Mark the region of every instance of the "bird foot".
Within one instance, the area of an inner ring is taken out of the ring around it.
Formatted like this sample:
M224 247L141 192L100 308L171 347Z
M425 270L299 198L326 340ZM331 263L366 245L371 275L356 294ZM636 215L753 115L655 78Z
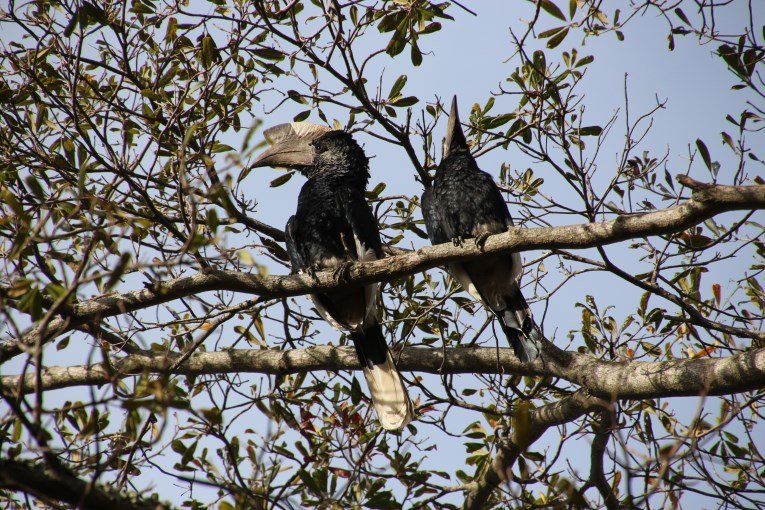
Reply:
M153 276L143 275L149 280L143 283L144 288L156 294L161 291L161 281Z
M451 240L453 245L459 247L461 247L463 245L464 239L462 236L453 236Z
M305 268L305 273L309 275L314 281L318 281L316 274L319 269L321 269L314 265L310 265Z
M346 282L350 275L350 270L354 263L351 261L345 261L333 271L333 276L336 282Z
M490 233L486 232L484 232L475 237L474 241L476 246L477 247L482 251L484 251L484 246L487 240L490 235Z

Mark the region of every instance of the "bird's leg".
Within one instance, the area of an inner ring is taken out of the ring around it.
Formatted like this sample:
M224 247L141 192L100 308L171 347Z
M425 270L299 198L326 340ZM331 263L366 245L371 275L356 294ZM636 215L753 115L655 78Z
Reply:
M156 294L161 293L161 287L162 283L160 279L155 275L144 274L148 281L143 283L144 288Z
M451 238L451 240L453 245L459 247L463 245L464 240L462 236L458 235L457 235Z
M483 232L474 238L475 245L482 251L484 251L484 246L490 234L489 232Z
M354 263L354 262L350 260L346 260L339 266L333 271L333 276L336 282L343 282L347 281L350 274L350 270Z

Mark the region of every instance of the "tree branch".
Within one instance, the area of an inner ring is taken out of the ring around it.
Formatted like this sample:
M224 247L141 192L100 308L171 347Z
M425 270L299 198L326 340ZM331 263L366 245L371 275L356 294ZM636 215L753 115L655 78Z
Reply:
M498 451L491 464L486 468L484 472L478 475L478 479L467 486L465 500L463 508L471 510L483 508L491 494L502 482L509 482L512 478L512 467L518 458L526 449L543 435L546 430L553 426L573 421L588 412L598 409L608 408L609 404L583 391L579 391L558 401L533 410L529 414L529 419L525 427L513 429L512 436L500 443Z
M612 430L616 423L615 415L612 409L605 409L600 412L600 416L594 422L592 426L594 434L594 437L592 442L590 458L591 462L589 479L582 489L583 494L590 487L595 487L600 494L607 510L619 510L620 506L619 501L614 491L612 486L608 481L605 475L604 462L607 446Z
M313 277L308 275L260 276L250 273L210 269L193 275L159 283L154 288L106 295L72 305L65 315L52 319L46 329L46 341L78 325L103 318L141 309L199 293L219 290L240 292L258 295L268 298L278 298L323 291L354 284L389 281L452 262L472 259L488 255L540 249L581 249L612 244L629 239L682 231L720 213L737 210L765 209L765 185L741 186L727 186L698 183L685 176L681 181L696 188L691 198L679 205L666 209L647 213L625 214L609 221L566 226L522 229L514 228L507 232L489 237L482 249L470 242L457 247L449 243L426 247L416 251L375 261L354 264L345 280L339 282L332 271L319 272ZM20 338L0 344L0 363L34 347L40 332L33 327ZM748 336L765 341L765 333Z
M559 377L578 385L592 394L610 400L639 399L678 396L720 395L744 392L765 387L765 348L755 349L728 357L672 360L657 362L612 362L600 360L586 354L559 349L551 344L546 344L541 357L533 362L521 363L509 348L453 348L441 349L409 347L397 354L397 366L403 371L444 374L471 373L484 374L501 373L531 375L548 375ZM173 374L196 375L231 373L250 373L283 374L323 370L360 370L356 351L351 347L315 346L310 348L289 350L269 349L235 350L200 353L191 356L175 370ZM41 376L42 390L50 390L75 386L108 384L135 374L167 372L180 357L178 353L154 353L147 351L141 354L133 354L105 363L64 367L59 366L43 367ZM9 375L0 378L0 391L6 395L15 395L18 391L29 393L35 390L35 374L29 373L22 377Z
M102 510L107 508L113 510L170 510L170 506L164 503L143 501L136 495L128 495L110 491L96 486L68 473L60 473L46 470L26 463L10 460L0 460L0 488L25 492L47 503L63 502L83 510Z

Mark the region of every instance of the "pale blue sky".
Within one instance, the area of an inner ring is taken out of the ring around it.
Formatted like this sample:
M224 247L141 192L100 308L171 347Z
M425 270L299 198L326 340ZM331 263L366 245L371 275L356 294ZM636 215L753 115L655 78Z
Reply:
M731 160L721 144L719 131L732 127L723 120L728 112L736 116L754 96L729 90L736 80L713 53L717 44L700 45L691 37L676 37L676 51L667 51L667 25L653 14L633 20L624 31L626 39L619 43L613 34L587 40L583 46L577 46L582 41L572 34L558 49L549 52L548 61L576 44L580 55L593 54L595 58L578 89L584 95L585 125L605 124L617 109L624 109L624 77L627 73L632 117L648 112L660 100L667 100L666 108L656 114L653 128L641 146L656 156L669 152L667 168L673 174L685 172L689 150L698 138L704 139L714 159L721 162L720 182L729 183ZM415 95L421 99L415 110L439 96L444 102L457 94L464 121L473 102L484 102L518 65L518 57L507 60L513 53L509 28L520 34L524 28L522 20L532 17L532 7L525 3L489 0L471 6L479 15L475 17L457 8L449 9L456 21L444 21L442 31L419 40L421 49L427 53L421 67L413 68L405 52L395 59L384 56L376 60L367 73L372 78L382 75L385 91L401 73L409 76L404 95ZM612 292L614 279L602 274L578 279L551 298L544 326L547 335L554 333L561 344L566 342L567 331L580 328L580 311L572 306L587 294L597 295L600 305L613 304L620 315L634 309L638 292L624 285ZM401 149L359 132L356 136L371 157L372 186L379 181L387 182L386 194L420 195L422 189L414 178L414 170ZM302 179L298 176L282 187L270 189L268 183L280 174L278 170L260 169L251 172L240 189L259 201L258 219L281 228L294 210ZM496 177L503 161L521 171L531 164L512 144L507 151L497 150L479 159L480 166ZM462 467L466 453L457 442L455 452L444 446L430 453L424 465L452 471ZM597 159L606 178L608 165L615 166L623 138L624 120L619 120ZM574 467L585 473L590 468L587 437L567 447L566 455ZM290 103L268 116L256 106L252 115L263 119L265 127L287 121L305 107ZM564 201L568 193L543 165L532 165L534 172L547 180L541 190ZM741 273L736 261L720 266L728 269L709 276L726 285ZM499 98L494 111L513 111L518 95ZM460 432L468 420L476 419L466 413L455 413L451 431ZM717 21L723 26L740 27L744 10ZM371 33L368 49L375 49L387 42L388 34ZM229 132L221 141L239 149L245 130L238 134ZM550 431L535 448L556 447L555 432ZM327 327L323 338L334 342L339 335ZM696 399L690 399L678 409L696 410ZM58 392L56 398L71 399L73 390ZM345 113L327 108L344 125ZM249 241L231 237L229 244L236 247ZM169 497L174 494L175 487L162 487L162 493ZM763 19L765 4L757 3L758 19ZM609 248L609 252L629 256L623 248ZM414 249L427 243L411 236ZM533 310L541 317L543 304L536 303ZM0 37L6 42L15 35L5 31ZM277 82L285 89L292 88L287 81ZM9 363L3 373L18 369ZM565 218L552 218L555 223L566 223ZM527 253L524 258L535 258L540 253ZM77 357L70 347L65 354ZM273 272L284 273L284 269L274 267ZM245 376L256 382L260 376ZM199 10L207 9L207 4L199 4ZM753 219L764 219L761 211ZM443 134L443 123L436 132ZM423 427L421 433L434 432ZM315 115L308 120L320 122ZM267 110L273 105L266 99Z

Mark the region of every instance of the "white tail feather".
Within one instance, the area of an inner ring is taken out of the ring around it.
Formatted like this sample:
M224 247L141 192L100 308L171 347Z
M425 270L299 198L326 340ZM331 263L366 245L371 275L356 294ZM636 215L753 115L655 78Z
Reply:
M413 410L411 402L399 372L396 367L389 351L386 361L371 368L367 368L363 370L378 417L384 429L389 430L399 430L406 426L412 419Z

